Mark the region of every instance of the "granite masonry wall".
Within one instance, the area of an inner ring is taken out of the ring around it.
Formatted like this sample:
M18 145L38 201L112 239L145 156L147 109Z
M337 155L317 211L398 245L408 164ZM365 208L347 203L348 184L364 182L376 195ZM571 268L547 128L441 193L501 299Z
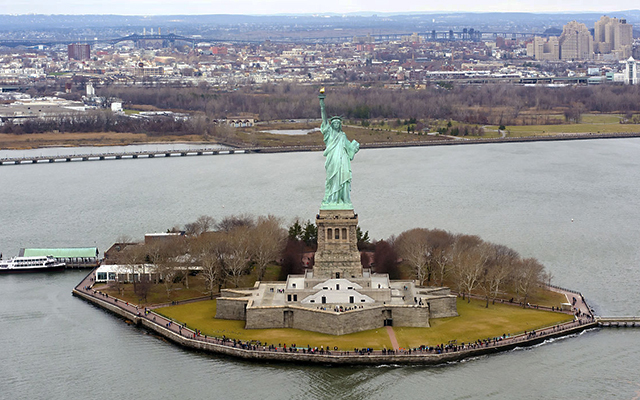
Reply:
M335 335L342 335L372 329L383 328L386 319L393 319L393 325L415 327L429 327L429 311L427 307L407 306L387 306L371 307L336 313L331 309L323 310L294 306L287 306L283 307L255 307L247 309L247 318L246 329L283 328L287 327Z

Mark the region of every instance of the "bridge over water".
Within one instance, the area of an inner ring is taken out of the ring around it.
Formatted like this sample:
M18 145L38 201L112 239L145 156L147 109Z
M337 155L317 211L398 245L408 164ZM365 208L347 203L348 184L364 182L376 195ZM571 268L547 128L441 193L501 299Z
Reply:
M270 36L258 37L250 39L246 38L184 36L173 33L163 34L141 34L135 33L127 36L115 38L97 38L92 40L68 39L0 39L0 46L11 47L23 46L27 47L65 45L73 43L85 43L89 44L100 43L114 44L125 41L132 41L138 43L142 41L162 41L166 45L183 42L193 45L200 43L260 43L266 40L282 43L336 43L351 42L355 35L285 36L272 37ZM493 40L499 36L512 39L528 37L535 35L544 36L544 33L526 32L509 32L503 31L481 32L472 28L460 30L435 30L417 33L421 38L428 41ZM404 37L409 36L413 33L402 33L372 34L367 37L377 42L395 40L399 40Z
M289 152L312 151L321 151L324 147L319 145L315 146L276 147L257 147L235 148L231 147L215 148L208 147L177 150L146 150L115 152L111 152L61 155L42 155L11 157L0 158L0 165L39 164L84 161L97 161L164 157L176 157L193 156L261 153Z

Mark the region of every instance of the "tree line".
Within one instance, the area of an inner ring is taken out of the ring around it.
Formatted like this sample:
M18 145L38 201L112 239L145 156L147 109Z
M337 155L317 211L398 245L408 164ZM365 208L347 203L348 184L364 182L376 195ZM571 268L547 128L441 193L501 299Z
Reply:
M144 264L155 264L154 284L164 284L168 299L178 283L189 288L189 273L197 271L203 278L209 295L219 292L224 284L239 287L243 277L255 270L256 280L263 280L268 265L275 262L280 265L279 280L286 280L288 274L302 274L306 268L313 268L313 254L317 247L317 227L309 221L301 223L298 219L286 229L279 218L268 216L233 215L216 222L212 217L202 216L182 228L176 227L170 231L183 233L148 244L129 245L119 252L113 262L125 265L135 275ZM370 242L368 234L358 229L358 241L363 267L370 268L376 273L389 274L390 279L409 278L402 275L401 264L405 265L419 285L443 286L448 283L465 298L479 293L486 299L486 305L507 293L512 293L516 301L525 303L535 291L551 277L535 258L522 258L516 251L505 246L487 242L474 235L456 234L437 229L414 228L389 239ZM141 298L145 298L151 282L141 275L139 282L134 281L134 290ZM125 238L118 241L126 244Z
M82 113L74 113L38 118L25 119L15 124L11 119L0 126L0 133L13 134L25 134L51 132L68 133L100 132L131 133L145 134L149 136L175 135L179 136L190 135L214 136L222 138L230 138L232 134L232 128L222 125L212 124L203 117L198 115L183 119L179 119L169 116L153 116L142 118L133 118L129 116L121 115L105 110L95 110Z
M445 281L452 282L456 291L465 297L474 292L482 294L487 304L505 293L514 293L516 301L526 303L528 298L546 281L550 278L543 265L533 258L522 258L516 251L505 246L484 241L476 235L453 234L444 230L416 228L401 233L393 241L393 246L398 255L409 268L419 284L432 284L443 285Z
M279 259L286 241L286 232L279 219L271 215L256 217L245 215L226 217L217 222L210 216L201 216L196 221L187 224L181 229L177 227L170 230L185 233L147 244L134 244L124 247L112 262L125 265L133 274L140 273L143 263L156 265L152 281L141 275L138 283L134 278L134 290L141 298L145 298L151 283L164 284L168 299L178 283L188 288L190 276L196 266L206 285L207 293L212 296L227 283L239 287L242 277L256 269L258 280L263 280L268 264ZM118 242L127 242L123 238Z
M497 84L477 86L453 84L449 90L433 84L422 90L398 90L369 86L352 87L335 86L328 89L327 113L357 120L410 118L425 119L450 119L471 124L492 124L501 125L558 123L557 119L524 117L521 112L526 109L537 111L568 110L567 119L575 119L575 112L640 112L640 86L628 85L573 86L554 88L537 86L528 87L505 84ZM286 83L243 87L231 92L215 91L205 85L185 88L155 88L108 86L100 89L101 95L121 98L127 104L149 105L164 109L202 112L206 117L211 119L246 113L258 114L261 120L318 118L317 88L309 86Z
M588 112L618 112L628 115L627 121L633 121L633 112L640 112L640 88L636 85L609 85L551 88L497 84L477 86L454 85L448 90L433 85L421 90L396 90L379 87L352 87L336 86L331 88L327 108L328 113L359 121L367 127L370 120L410 120L418 122L432 120L454 120L465 124L522 125L559 124L558 118L544 113L554 110L560 113L568 123L580 123L581 115ZM26 119L19 124L9 121L0 126L0 133L21 134L49 132L115 132L142 133L152 136L169 134L210 136L229 141L234 141L233 129L225 125L214 123L219 119L246 113L258 115L261 120L315 119L319 115L316 88L287 83L278 85L268 84L256 87L247 86L231 92L215 91L205 85L181 88L162 88L107 86L100 89L102 96L122 98L126 107L149 107L190 113L191 117L183 120L164 116L133 118L103 110L33 119ZM453 127L449 134L483 134Z

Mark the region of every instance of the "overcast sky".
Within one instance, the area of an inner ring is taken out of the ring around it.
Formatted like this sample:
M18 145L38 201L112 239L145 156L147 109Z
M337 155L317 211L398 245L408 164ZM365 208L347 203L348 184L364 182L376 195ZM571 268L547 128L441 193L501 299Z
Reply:
M108 1L74 0L0 0L0 14L107 14L130 15L205 14L269 14L292 13L323 13L327 12L342 13L363 11L390 12L470 11L479 12L495 11L510 12L518 11L535 12L589 11L606 12L627 10L640 8L640 3L636 0L612 0L608 1L578 0L534 0L530 1L516 0L459 0L454 2L429 0L265 0L115 0Z

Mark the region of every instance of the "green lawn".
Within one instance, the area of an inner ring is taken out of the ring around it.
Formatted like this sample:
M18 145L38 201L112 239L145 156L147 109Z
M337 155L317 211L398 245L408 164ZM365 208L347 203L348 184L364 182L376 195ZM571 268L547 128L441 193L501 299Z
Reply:
M434 346L454 339L461 343L489 337L499 336L506 333L512 335L528 330L537 329L573 319L570 315L528 309L500 304L492 305L488 308L484 308L484 302L474 299L470 303L458 298L458 307L459 317L430 320L432 328L411 328L393 327L400 346L405 348L426 345ZM190 327L200 329L203 334L220 337L224 335L228 337L243 340L257 340L268 343L296 344L300 347L313 346L346 349L369 347L376 349L392 348L387 332L384 328L340 336L336 336L293 329L244 329L244 321L214 319L216 311L216 300L211 300L194 303L157 309L156 312L186 324Z
M280 343L289 345L294 343L299 347L304 347L308 345L312 347L328 346L332 349L336 346L340 349L348 350L355 348L371 347L377 349L392 348L387 332L384 328L339 336L318 333L294 329L244 329L244 321L214 319L216 308L216 300L211 300L188 304L161 308L154 311L177 321L184 322L190 327L200 329L202 334L219 337L224 336L241 340L258 340L263 343L274 344Z
M551 135L565 133L609 133L640 132L640 125L632 124L619 124L622 116L618 114L584 114L581 119L581 123L577 124L565 124L561 123L552 125L533 125L511 126L506 127L510 137L518 137L534 135ZM486 130L491 132L493 137L493 130L498 128L495 126L487 126Z
M469 303L459 298L457 302L459 317L436 319L431 320L431 328L413 328L393 327L400 347L417 347L421 345L428 345L433 346L455 340L459 343L473 341L480 339L499 336L506 334L514 335L522 332L541 328L562 322L573 320L572 315L528 309L504 304L491 305L485 309L485 302L478 300L473 300Z

